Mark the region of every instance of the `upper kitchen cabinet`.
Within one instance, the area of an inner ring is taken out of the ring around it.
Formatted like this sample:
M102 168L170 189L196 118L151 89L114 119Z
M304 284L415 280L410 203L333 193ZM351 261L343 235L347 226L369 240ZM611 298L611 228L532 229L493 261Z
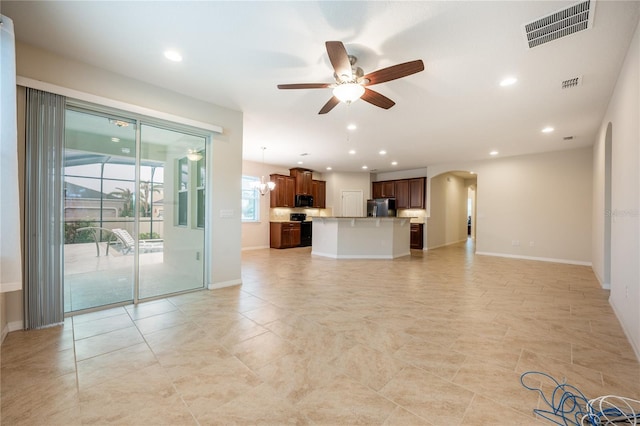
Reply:
M409 208L410 204L409 181L407 180L396 180L395 183L395 191L396 205L396 209L405 209Z
M313 197L313 208L326 208L326 181L312 180L312 189L311 193Z
M424 177L420 178L414 178L408 180L409 192L409 208L416 209L425 209L426 189L426 181Z
M313 177L311 171L299 168L290 168L290 174L295 180L295 195L312 195L312 183Z
M373 182L372 187L372 198L384 198L395 197L395 181L380 181L378 182Z
M293 208L295 205L295 191L296 181L293 177L284 175L272 174L269 179L276 184L274 189L270 195L270 207L286 207Z
M424 209L426 197L426 177L395 180L372 182L372 198L383 198L394 197L396 200L396 209Z

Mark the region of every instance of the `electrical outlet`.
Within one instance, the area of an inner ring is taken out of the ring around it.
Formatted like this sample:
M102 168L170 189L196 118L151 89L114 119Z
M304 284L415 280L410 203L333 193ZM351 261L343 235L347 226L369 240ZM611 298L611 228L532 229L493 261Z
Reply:
M512 246L519 246L520 244L519 240L512 240Z
M530 247L534 247L535 246L535 242L534 241L530 241L529 244Z
M198 250L196 253L196 260L200 260L200 253Z
M625 285L625 298L628 298L628 285Z

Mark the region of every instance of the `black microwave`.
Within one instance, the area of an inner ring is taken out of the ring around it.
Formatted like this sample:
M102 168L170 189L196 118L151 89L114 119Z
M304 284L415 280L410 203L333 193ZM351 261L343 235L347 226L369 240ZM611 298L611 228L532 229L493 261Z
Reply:
M309 195L295 195L295 207L313 207L313 196Z

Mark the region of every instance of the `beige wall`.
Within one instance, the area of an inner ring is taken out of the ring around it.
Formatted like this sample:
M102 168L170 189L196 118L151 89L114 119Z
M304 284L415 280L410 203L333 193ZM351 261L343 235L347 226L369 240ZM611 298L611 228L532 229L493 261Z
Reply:
M478 169L477 251L589 264L591 260L591 170L592 156L591 147L581 149L499 159L490 166ZM514 240L520 243L514 246Z
M450 170L477 171L476 253L591 265L592 149L588 147L578 149L537 154L493 159L485 161L446 164L429 167L429 178ZM518 246L511 245L514 240L520 242Z
M263 248L268 248L270 243L269 238L270 204L270 193L260 197L260 222L242 223L241 242L241 246L243 250ZM268 181L270 174L280 174L289 175L289 171L287 168L273 165L253 162L244 160L242 168L242 175L261 177L263 174Z
M370 198L371 192L371 182L369 173L330 173L325 175L325 179L327 183L327 208L331 209L334 216L340 216L342 211L342 202L341 195L343 190L363 190L363 211L366 215L366 200Z
M629 49L606 113L601 124L599 135L594 146L594 180L593 245L594 271L601 280L605 273L604 256L606 248L604 241L604 223L609 213L611 221L611 236L610 301L635 351L636 355L640 360L640 279L640 206L640 23L639 23ZM606 212L604 206L604 153L607 128L610 123L612 129L611 212Z
M432 249L467 240L467 204L468 192L465 180L450 173L444 173L431 178L430 191L431 208L430 215L426 221L426 234L427 248Z
M241 204L240 200L242 160L242 113L191 98L154 86L49 53L28 45L17 43L16 48L17 72L18 76L40 81L84 93L208 124L221 126L224 130L222 134L214 134L212 143L211 182L211 192L213 196L208 205L212 213L207 238L211 243L207 259L209 267L206 281L211 288L241 283L240 263L241 225L240 216ZM22 299L18 296L7 298L8 323L21 320L22 305L15 302ZM220 218L221 210L233 211L232 217Z

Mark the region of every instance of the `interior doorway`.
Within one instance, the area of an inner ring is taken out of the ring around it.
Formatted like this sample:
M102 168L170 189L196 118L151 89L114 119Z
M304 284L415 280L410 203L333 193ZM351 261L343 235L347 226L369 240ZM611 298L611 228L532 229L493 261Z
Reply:
M341 217L364 217L364 205L363 190L341 190Z
M454 244L465 242L469 240L475 241L477 228L476 223L476 209L477 175L469 171L453 170L430 177L429 204L429 216L426 222L426 243L429 250Z

